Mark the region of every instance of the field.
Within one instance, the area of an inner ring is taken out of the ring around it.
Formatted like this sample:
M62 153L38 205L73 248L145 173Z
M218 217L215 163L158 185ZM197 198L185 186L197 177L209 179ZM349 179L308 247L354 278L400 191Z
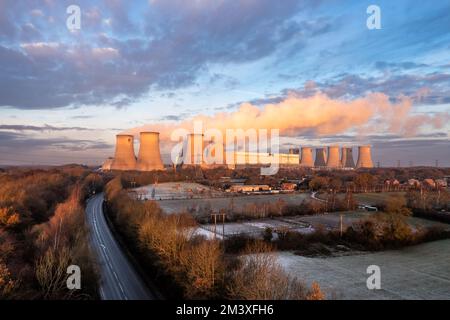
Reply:
M360 193L354 194L355 199L361 204L377 206L384 204L390 197L403 197L405 196L405 192L384 192L382 193Z
M286 271L310 284L314 281L318 282L321 288L327 293L327 297L333 299L450 299L450 240L442 240L405 248L401 250L328 258L309 258L295 255L289 252L278 252L278 260ZM381 290L368 290L366 286L367 277L366 270L369 265L378 265L381 270Z
M154 197L162 209L168 214L184 212L188 211L197 216L209 217L209 213L217 213L221 210L233 208L238 211L248 205L256 204L260 205L274 203L281 200L286 204L297 205L306 199L310 199L310 195L306 193L255 195L239 195L222 192L197 183L175 182L177 183L164 183L137 188L133 190L137 195L145 199L151 199L154 190ZM318 228L323 228L327 230L339 230L341 215L344 228L377 213L358 210L358 211L337 212L307 216L291 216L275 218L269 218L229 223L225 223L224 229L219 221L215 229L217 237L227 236L241 234L260 236L265 229L269 227L275 230L281 228L306 233ZM393 192L389 193L377 193L355 194L357 201L364 204L377 205L383 202L390 196L404 196L403 192ZM409 216L408 221L413 228L421 227L442 226L448 229L448 225ZM210 238L214 236L214 224L203 224L198 232Z
M161 208L168 214L189 211L195 213L203 210L201 208L207 208L214 212L218 212L222 209L227 209L231 207L239 210L247 205L254 204L274 203L281 200L288 204L299 204L305 199L309 199L309 194L280 194L258 195L238 195L219 191L197 183L173 182L171 183L164 183L133 189L133 192L142 199L152 199L153 188L155 190L153 199L157 200Z

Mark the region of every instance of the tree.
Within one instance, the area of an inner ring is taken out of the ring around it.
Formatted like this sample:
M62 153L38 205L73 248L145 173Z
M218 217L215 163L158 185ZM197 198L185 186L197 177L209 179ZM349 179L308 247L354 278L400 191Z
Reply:
M7 207L2 207L4 208L0 208L0 226L2 225L6 227L13 227L19 223L20 221L19 214L11 207L5 208Z
M394 197L389 197L385 205L385 210L384 210L386 213L400 215L405 216L409 216L412 214L411 210L407 207L407 203L405 197L396 196Z
M325 295L324 294L321 290L319 285L317 282L313 282L311 288L311 289L306 298L308 300L323 300L325 299Z
M273 229L269 227L267 227L264 229L263 236L264 241L269 242L271 242L273 238Z
M309 182L309 188L312 190L317 191L326 188L328 184L328 179L324 177L316 176Z
M5 265L1 259L0 260L0 300L4 300L10 298L11 298L12 295L17 286L17 281L16 281L12 278L11 274L6 265L6 263Z

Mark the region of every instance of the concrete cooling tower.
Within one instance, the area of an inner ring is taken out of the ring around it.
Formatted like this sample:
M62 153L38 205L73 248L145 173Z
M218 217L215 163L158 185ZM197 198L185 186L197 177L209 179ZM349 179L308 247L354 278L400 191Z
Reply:
M355 166L353 156L352 147L343 147L342 150L341 160L341 164L343 168L354 168Z
M358 154L358 158L356 166L358 168L373 168L373 164L371 156L371 146L367 145L365 146L359 146L358 149L359 150Z
M115 156L113 161L111 165L111 170L135 170L136 166L136 159L134 151L134 135L122 135L120 134L116 136L116 145Z
M325 148L316 148L316 156L314 164L315 167L325 167L326 165L326 153Z
M189 134L187 137L185 153L183 165L200 165L204 164L203 156L204 146L204 138L203 134Z
M308 147L302 147L301 149L301 153L300 166L305 167L312 167L314 166L313 153L312 148Z
M329 146L328 149L328 156L326 166L329 168L339 168L340 166L339 147L340 146Z
M159 140L159 132L140 132L140 147L136 166L136 170L143 171L164 170L164 166L161 158Z

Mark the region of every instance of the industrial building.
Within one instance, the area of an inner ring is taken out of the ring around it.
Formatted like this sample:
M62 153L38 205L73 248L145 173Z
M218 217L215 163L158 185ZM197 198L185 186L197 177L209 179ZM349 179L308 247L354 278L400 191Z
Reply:
M341 152L341 164L342 168L354 168L355 166L353 155L353 149L350 147L342 147Z
M112 162L111 167L112 170L119 170L124 171L131 170L135 170L136 166L136 159L134 151L134 135L124 135L120 134L116 136L116 147L114 159Z
M140 132L140 145L138 157L136 165L136 170L140 171L144 171L163 170L164 166L161 157L159 145L159 132Z
M371 156L371 146L367 145L363 146L359 146L358 149L358 158L356 166L356 168L373 168L373 164Z
M314 167L313 152L312 148L308 147L302 147L301 149L301 153L300 166L305 167Z
M314 165L314 167L316 167L322 168L326 167L326 153L325 148L316 148L316 155Z
M332 146L315 148L315 159L313 155L313 147L290 148L288 153L271 153L240 151L225 151L225 145L218 145L211 142L204 142L204 134L188 134L184 142L183 150L180 156L182 166L200 166L204 168L214 168L218 165L234 168L249 166L264 166L277 163L281 166L295 166L325 170L364 168L373 168L373 162L371 156L371 145L358 146L358 159L355 166L352 147L347 147ZM164 165L161 158L159 132L141 132L138 157L135 156L134 147L134 135L120 134L116 136L116 143L115 156L106 160L102 166L102 170L118 170L125 171L129 170L144 171L164 170ZM210 158L215 160L215 155L220 153L223 163L210 163Z
M341 166L339 154L339 146L329 146L328 149L326 167L329 168L340 168Z

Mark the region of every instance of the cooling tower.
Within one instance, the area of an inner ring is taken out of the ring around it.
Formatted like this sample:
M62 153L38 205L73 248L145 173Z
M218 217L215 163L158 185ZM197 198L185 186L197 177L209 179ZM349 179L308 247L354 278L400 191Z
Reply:
M302 147L301 149L301 153L300 166L307 167L314 167L313 154L312 148L308 147Z
M136 166L136 159L134 151L134 135L122 135L120 134L116 136L116 145L115 156L113 161L111 165L111 170L135 170Z
M365 146L359 146L358 149L359 150L358 154L358 158L356 166L358 168L373 168L373 164L371 156L371 146L367 145Z
M138 157L136 166L136 170L143 171L164 170L164 166L161 158L159 142L159 132L140 132L140 145Z
M328 154L326 166L330 168L339 168L340 166L339 147L340 146L330 146L329 145L327 154Z
M184 165L200 165L204 164L203 156L204 146L204 138L203 134L190 134L187 136L186 147L186 151L184 159Z
M316 148L316 156L314 164L315 167L325 167L326 165L326 153L325 148Z
M341 164L343 168L354 168L355 166L353 156L352 147L343 147L342 150L341 160Z

